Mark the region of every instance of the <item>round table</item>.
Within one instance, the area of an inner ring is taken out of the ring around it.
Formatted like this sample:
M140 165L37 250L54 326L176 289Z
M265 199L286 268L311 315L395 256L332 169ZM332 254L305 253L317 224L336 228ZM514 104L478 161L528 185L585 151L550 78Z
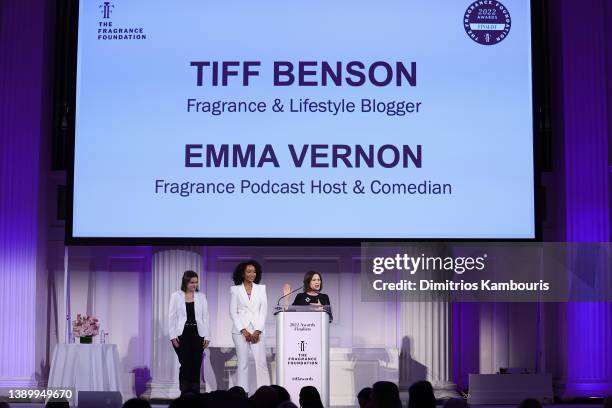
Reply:
M55 349L51 363L48 384L48 388L61 388L66 387L73 388L76 397L79 391L121 391L120 384L119 354L116 344L58 344Z

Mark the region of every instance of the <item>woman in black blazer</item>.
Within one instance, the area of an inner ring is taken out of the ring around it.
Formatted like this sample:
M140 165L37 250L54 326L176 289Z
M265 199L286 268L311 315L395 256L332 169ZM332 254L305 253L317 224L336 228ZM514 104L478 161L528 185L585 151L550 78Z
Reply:
M325 305L330 305L329 296L321 292L323 286L322 277L320 273L316 271L310 271L305 274L304 280L303 293L299 293L294 300L293 305L308 305L312 304ZM330 313L330 319L332 318L331 311Z

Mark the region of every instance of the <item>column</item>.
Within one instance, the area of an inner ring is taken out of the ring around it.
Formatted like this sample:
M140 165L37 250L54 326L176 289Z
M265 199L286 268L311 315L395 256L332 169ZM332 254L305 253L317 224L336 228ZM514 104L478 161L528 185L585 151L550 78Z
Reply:
M45 228L44 207L41 198L41 175L45 170L41 164L42 136L47 136L44 122L46 109L43 103L45 96L45 38L47 26L48 6L37 1L0 2L0 277L0 388L38 387L37 374L42 376L47 373L37 372L40 345L46 337L44 325L37 327L37 273L44 274L45 242L41 237Z
M566 242L610 242L609 137L610 126L608 116L611 93L608 84L611 67L607 66L606 58L609 47L606 40L608 23L606 12L609 7L607 0L580 2L566 0L559 3L562 32L563 129L565 136L565 170ZM571 303L567 303L567 359L560 388L564 398L600 396L612 394L612 332L611 304L607 303Z
M153 281L152 285L153 291L153 349L151 379L146 395L151 398L175 398L180 395L179 389L178 372L179 367L178 360L168 337L168 316L170 297L172 293L180 289L182 276L185 270L193 270L198 274L200 282L204 282L203 269L203 259L200 247L184 247L180 248L158 248L154 253L152 263Z
M459 397L455 385L451 380L451 368L450 307L449 302L444 300L430 300L432 301L402 302L400 306L399 328L401 338L400 373L400 389L407 389L414 381L426 380L432 383L437 398L446 398Z

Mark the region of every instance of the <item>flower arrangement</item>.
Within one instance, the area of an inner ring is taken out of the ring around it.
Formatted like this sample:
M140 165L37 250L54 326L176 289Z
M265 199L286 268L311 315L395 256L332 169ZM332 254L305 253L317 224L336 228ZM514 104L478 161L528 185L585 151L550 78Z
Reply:
M76 319L72 323L72 331L75 337L91 337L99 335L99 322L96 317L92 316L77 314Z

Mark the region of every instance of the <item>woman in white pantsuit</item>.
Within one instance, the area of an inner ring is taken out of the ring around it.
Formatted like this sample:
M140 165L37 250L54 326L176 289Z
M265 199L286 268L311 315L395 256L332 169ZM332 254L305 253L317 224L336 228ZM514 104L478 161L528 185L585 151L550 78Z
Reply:
M249 392L248 385L248 367L249 351L253 351L256 367L257 388L266 385L270 385L270 378L267 364L264 338L263 334L267 315L267 298L265 286L259 284L262 272L259 263L253 260L249 260L238 265L233 274L233 280L235 285L231 287L230 310L230 315L233 323L232 334L238 360L237 377L237 385L241 386L245 391Z

